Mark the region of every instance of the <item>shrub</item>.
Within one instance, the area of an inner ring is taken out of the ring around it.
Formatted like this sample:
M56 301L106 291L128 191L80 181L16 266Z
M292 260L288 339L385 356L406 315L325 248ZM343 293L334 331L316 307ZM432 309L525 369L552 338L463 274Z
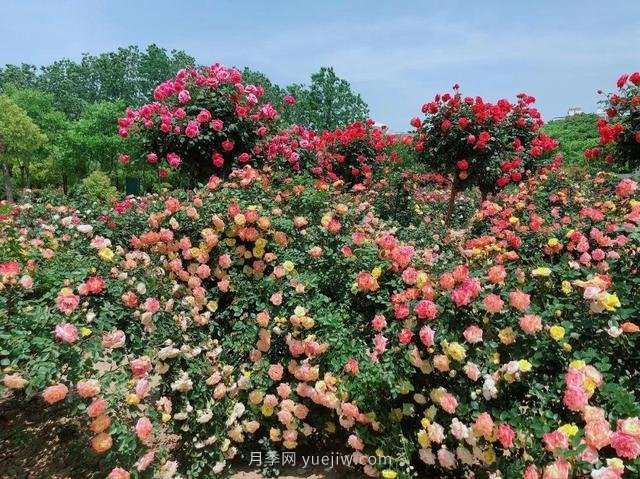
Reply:
M257 164L264 160L264 152L259 145L264 138L276 131L277 112L271 104L262 102L263 87L243 84L241 73L235 69L215 64L198 70L191 68L179 71L175 78L158 85L154 91L155 102L144 105L136 109L128 108L125 116L119 120L119 134L124 137L135 135L142 141L143 156L132 158L124 153L120 158L122 162L135 164L146 163L154 166L162 178L168 176L170 171L180 168L187 183L193 186L196 181L206 182L211 175L226 177L233 168L251 163Z
M416 128L415 147L421 161L435 171L452 176L451 206L457 192L477 185L484 195L499 190L509 184L521 182L526 175L540 167L546 155L556 147L556 142L538 130L543 123L539 113L532 105L536 99L526 94L519 94L515 105L503 98L494 104L486 102L480 97L463 97L456 84L453 93L437 94L434 100L423 105L422 111L426 116L424 120L416 117L410 123Z
M102 201L104 202L113 200L117 195L117 190L111 183L109 176L105 173L101 171L95 171L82 180L83 192L89 199L94 200Z
M602 102L606 112L606 119L601 118L596 121L600 138L600 147L591 148L585 151L586 158L602 158L617 171L630 172L640 167L640 72L636 72L630 75L624 74L617 81L618 92L606 95L606 99Z

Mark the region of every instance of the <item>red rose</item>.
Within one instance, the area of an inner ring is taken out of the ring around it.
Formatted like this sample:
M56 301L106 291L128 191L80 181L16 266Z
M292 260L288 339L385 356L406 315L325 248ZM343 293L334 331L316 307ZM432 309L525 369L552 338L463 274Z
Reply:
M470 121L469 119L465 117L462 117L458 119L458 124L460 128L464 129L469 125Z
M463 171L467 170L469 165L468 164L467 160L464 159L457 161L457 165L458 169Z
M620 76L617 81L617 86L618 88L622 88L625 84L627 81L630 75L624 74Z
M410 123L413 127L418 128L420 128L422 124L421 118L415 117L411 119Z
M636 131L635 137L635 141L639 143L640 143L640 131L638 131L637 133Z
M446 131L450 129L452 125L450 120L444 120L441 125L441 129L444 131Z
M634 72L634 73L630 75L629 79L632 83L636 85L640 84L640 72Z
M406 328L402 329L398 335L398 338L401 344L406 345L410 343L413 336L413 332L410 330Z
M497 182L496 182L499 187L503 187L507 185L510 181L510 177L508 176L503 176L498 179Z

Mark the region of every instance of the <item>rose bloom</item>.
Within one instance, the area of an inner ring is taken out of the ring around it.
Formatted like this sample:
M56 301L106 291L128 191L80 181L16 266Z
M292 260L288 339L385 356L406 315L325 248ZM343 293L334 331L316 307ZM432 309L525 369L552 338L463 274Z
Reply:
M568 479L569 475L570 466L567 461L558 459L551 464L546 466L543 473L543 479Z
M130 476L129 472L122 468L118 467L117 467L113 469L112 470L107 477L107 479L128 479L131 477Z
M78 331L75 325L68 323L61 323L55 326L55 335L56 339L64 343L71 343L75 342L78 338Z
M372 319L371 324L374 330L379 332L380 331L387 327L387 323L385 317L379 314L374 316L373 321Z
M433 301L427 300L421 300L416 304L415 311L417 316L421 319L428 319L432 320L436 318L437 314L437 309L436 305Z
M114 330L103 334L102 339L102 344L104 348L109 349L114 349L118 348L123 347L125 343L126 337L124 332L120 330Z
M450 363L449 359L446 355L438 354L440 355L435 355L433 359L433 364L436 369L441 372L448 372L450 369Z
M487 276L490 282L494 284L499 284L503 283L507 273L505 269L502 265L498 265L490 268L487 272Z
M103 398L96 398L87 408L87 415L93 418L97 417L101 415L105 412L107 404Z
M145 357L141 357L134 360L130 362L130 367L134 378L138 378L146 375L150 371L152 367L151 363L149 359Z
M413 333L410 329L404 328L399 332L398 337L400 343L404 345L406 345L410 343L413 337Z
M542 323L541 319L538 315L532 314L528 314L521 317L519 321L519 324L523 331L528 334L534 334L537 332L541 331L542 327Z
M475 382L479 379L481 373L477 365L473 363L470 362L466 364L465 365L463 369L464 373L466 374L468 378Z
M280 381L282 378L284 370L283 366L279 364L274 364L269 367L268 374L272 381Z
M609 422L605 420L595 420L597 421L588 422L585 426L584 431L585 437L585 441L589 447L599 450L610 444L611 431Z
M67 315L71 314L78 306L80 301L80 297L74 294L69 290L63 290L58 296L56 300L56 304L59 310L63 313Z
M482 436L488 439L492 434L494 426L494 422L489 414L483 411L478 417L472 427L474 433L478 436Z
M511 427L507 424L502 423L498 426L496 434L497 439L501 442L502 447L506 449L512 447L515 434Z
M556 448L560 448L567 449L569 444L568 440L568 436L562 432L557 430L552 432L543 434L543 440L545 444L545 449L553 454Z
M427 347L432 347L434 344L435 331L428 326L423 326L419 332L419 337L422 343Z
M90 379L85 381L79 381L76 387L77 392L80 397L85 398L90 398L96 396L100 391L100 384L98 380L94 379Z
M454 454L446 449L440 448L437 453L438 461L443 468L449 469L453 469L456 465L456 458Z
M454 413L458 405L456 398L450 393L446 393L440 401L440 405L444 411L450 414Z
M467 327L463 333L463 335L468 343L477 343L482 341L483 331L481 328L475 325L470 325L472 326Z
M615 450L618 457L634 460L640 455L640 439L628 434L617 431L611 436L610 444Z
M582 411L587 404L588 400L588 396L586 392L581 387L570 385L565 391L563 399L563 403L570 409L574 411Z
M23 378L17 374L6 374L3 378L3 382L4 386L10 389L21 389L25 387L28 381Z
M153 430L152 422L146 417L141 417L137 422L135 426L135 431L138 438L142 441L147 440L150 436Z
M597 469L593 469L591 472L591 479L622 479L622 474L614 468L606 467L602 467Z
M53 386L48 387L44 390L42 394L43 398L48 404L51 404L64 400L68 392L68 389L66 385L62 384L58 384Z
M112 438L108 433L102 432L93 437L91 441L92 448L97 452L100 453L106 452L108 450L112 447Z
M96 434L107 430L111 424L111 420L108 416L104 415L98 415L92 422L89 428L92 432L96 433Z
M499 313L502 309L504 305L504 302L500 296L492 293L488 295L483 299L483 304L486 310L490 313Z
M510 305L520 311L524 312L529 308L530 300L530 295L518 290L509 293L509 297Z
M534 465L529 465L531 466L528 466L524 473L523 478L524 479L540 479L539 473Z

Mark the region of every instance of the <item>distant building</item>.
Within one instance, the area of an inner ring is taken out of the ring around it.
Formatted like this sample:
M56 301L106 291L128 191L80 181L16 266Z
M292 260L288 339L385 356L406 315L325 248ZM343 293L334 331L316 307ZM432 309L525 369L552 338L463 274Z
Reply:
M579 114L583 114L584 112L582 108L580 107L571 107L573 108L569 108L567 112L567 116L573 116Z

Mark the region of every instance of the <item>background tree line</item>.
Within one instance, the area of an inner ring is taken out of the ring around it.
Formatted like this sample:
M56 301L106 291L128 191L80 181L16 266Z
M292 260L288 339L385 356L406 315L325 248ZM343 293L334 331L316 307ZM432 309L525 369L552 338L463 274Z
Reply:
M122 150L122 140L117 134L117 120L128 106L137 106L153 100L153 89L160 83L174 76L179 69L196 64L195 58L180 50L168 51L153 44L142 50L136 45L97 55L83 54L79 61L63 59L44 66L25 64L0 66L0 160L4 182L5 197L12 197L14 187L62 187L66 192L96 170L103 172L118 186L122 186L124 173L116 159ZM295 84L284 87L279 86L262 73L244 68L244 82L263 85L267 100L279 106L289 94L296 99L296 107L285 109L282 120L283 127L296 123L319 130L330 129L368 118L369 108L359 94L353 92L348 82L336 76L333 68L324 67L311 76L309 85Z

